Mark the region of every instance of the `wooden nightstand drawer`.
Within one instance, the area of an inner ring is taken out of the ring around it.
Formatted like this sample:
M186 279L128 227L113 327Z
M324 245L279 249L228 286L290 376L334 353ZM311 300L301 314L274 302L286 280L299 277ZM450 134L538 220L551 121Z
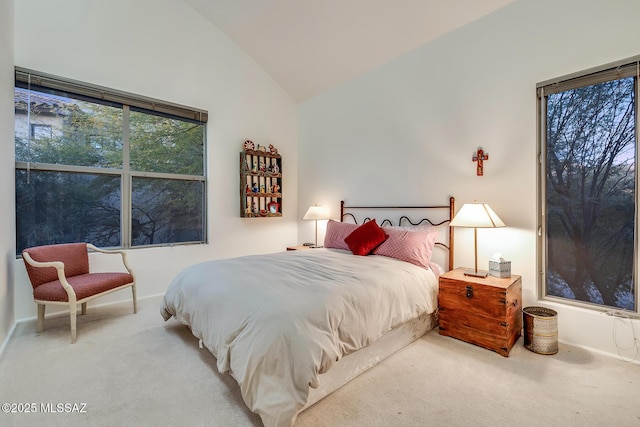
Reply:
M509 278L497 278L493 277L479 278L464 276L462 269L457 269L440 276L439 293L439 331L441 335L450 336L495 351L504 356L508 356L510 350L521 335L522 321L521 280L520 276L513 276Z

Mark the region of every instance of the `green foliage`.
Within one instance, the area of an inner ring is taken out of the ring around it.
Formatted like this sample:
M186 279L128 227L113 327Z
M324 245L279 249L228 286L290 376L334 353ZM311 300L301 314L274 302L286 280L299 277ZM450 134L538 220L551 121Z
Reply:
M162 172L193 175L203 175L204 164L203 155L204 128L202 125L155 115L131 111L130 118L131 168L136 171L153 172Z
M204 240L203 229L204 219L202 215L204 203L204 186L202 182L196 181L180 181L161 179L135 178L133 182L132 235L132 242L136 245L144 245L191 241L200 241Z
M111 168L122 168L123 154L122 137L123 110L119 108L70 99L65 103L56 98L51 98L50 102L56 105L56 110L39 108L32 111L29 116L29 124L46 124L52 127L51 137L45 138L29 138L27 134L16 135L17 142L16 149L16 159L20 161L28 161L34 163L46 163L76 166L87 166ZM16 121L26 121L27 115L16 116Z
M16 178L17 245L18 252L27 247L47 244L89 241L99 246L120 246L120 176L78 174L68 173L31 171L17 170Z

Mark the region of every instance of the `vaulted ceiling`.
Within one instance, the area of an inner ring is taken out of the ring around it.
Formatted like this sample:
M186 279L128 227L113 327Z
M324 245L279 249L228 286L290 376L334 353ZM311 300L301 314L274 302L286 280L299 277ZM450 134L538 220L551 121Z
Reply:
M305 100L404 54L446 33L465 25L516 0L183 0L226 34L255 60L298 102Z

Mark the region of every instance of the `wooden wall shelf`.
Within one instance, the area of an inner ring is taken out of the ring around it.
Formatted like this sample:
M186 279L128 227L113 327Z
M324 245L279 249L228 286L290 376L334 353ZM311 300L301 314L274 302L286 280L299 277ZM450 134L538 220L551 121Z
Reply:
M282 217L282 158L280 154L257 150L245 150L240 153L239 159L240 181L240 217L247 218Z

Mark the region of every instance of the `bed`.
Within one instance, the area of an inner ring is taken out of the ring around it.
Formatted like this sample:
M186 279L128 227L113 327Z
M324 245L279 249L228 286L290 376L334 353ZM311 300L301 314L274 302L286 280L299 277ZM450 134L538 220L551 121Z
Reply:
M448 205L404 207L350 206L341 201L340 221L328 221L324 248L248 256L204 262L185 268L169 285L161 307L162 317L167 320L173 317L189 327L194 336L215 356L219 373L230 373L238 383L246 406L260 416L265 426L291 426L300 412L398 350L416 340L437 325L437 299L438 275L453 265L452 229L448 225L454 212L454 199L450 198ZM437 212L440 220L420 219L403 214L395 224L390 220L367 216L359 220L357 212L379 211L385 215L395 211Z

